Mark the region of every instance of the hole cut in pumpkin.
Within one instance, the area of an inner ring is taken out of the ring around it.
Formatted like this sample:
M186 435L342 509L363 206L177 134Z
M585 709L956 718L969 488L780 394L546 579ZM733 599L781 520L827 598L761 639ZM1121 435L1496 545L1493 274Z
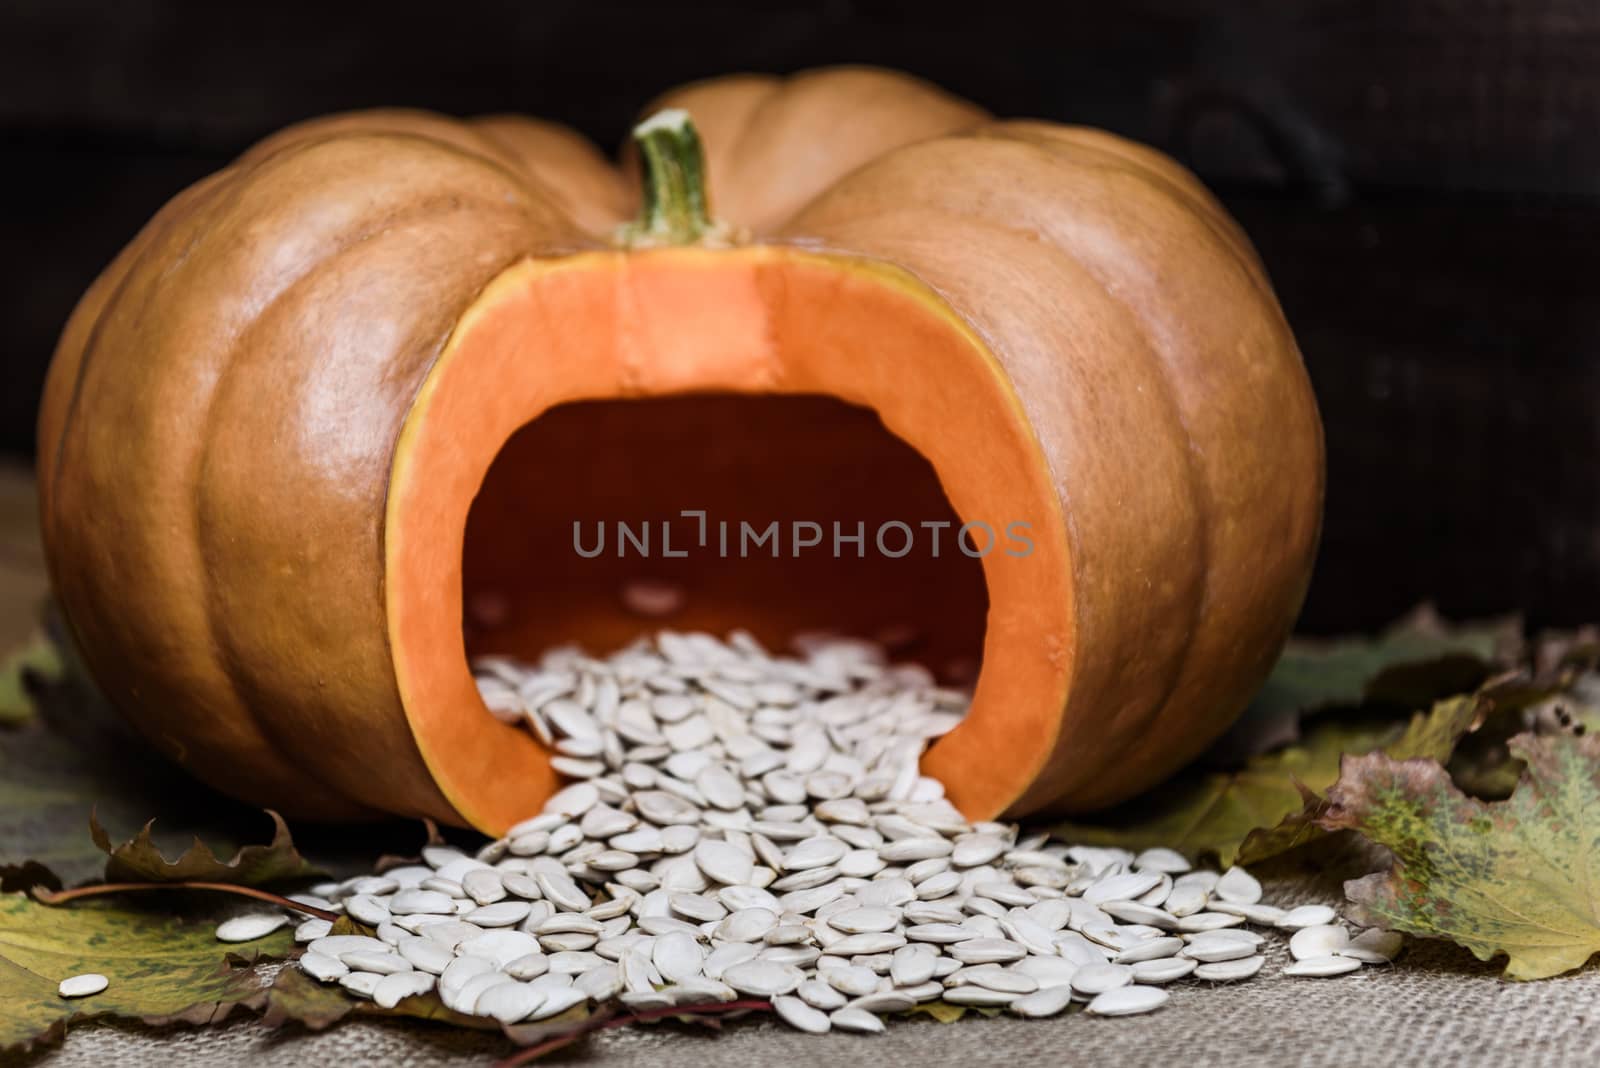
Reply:
M487 715L469 669L469 656L496 651L531 657L551 645L577 641L601 653L662 625L720 633L742 626L777 650L796 632L818 628L870 636L910 623L925 643L905 653L938 669L968 656L982 662L967 719L928 751L922 765L968 815L986 819L1022 803L1058 747L1075 642L1072 575L1058 493L1015 393L984 344L922 284L887 266L792 250L751 248L587 254L508 267L463 316L409 412L395 455L385 527L386 597L395 676L416 744L437 786L467 822L495 834L537 808L560 782L531 733ZM716 548L720 522L780 522L780 555L729 561L686 541L692 524L678 513L704 509ZM938 558L881 559L875 543L879 522L917 523L949 519ZM685 605L674 617L639 618L622 600L629 581L680 583ZM618 520L632 528L673 520L672 548L691 555L666 559L653 525L651 558L615 555ZM979 560L961 555L954 542L956 516L992 526L998 543ZM582 546L595 548L594 522L606 522L609 552L585 560L572 546L572 520L590 524ZM870 539L860 559L832 557L833 521ZM792 521L816 522L826 543L793 557ZM1034 551L1012 556L1005 538L1012 523L1025 526Z
M897 656L922 662L942 680L971 684L981 658L987 603L982 564L955 543L961 525L928 461L885 428L875 412L827 396L699 394L634 400L583 401L558 406L516 431L492 463L469 513L463 553L464 638L468 656L496 653L532 658L553 645L574 642L601 654L663 627L723 635L735 628L747 629L775 651L786 651L797 633L824 630L885 641ZM981 527L966 540L970 551L987 548Z

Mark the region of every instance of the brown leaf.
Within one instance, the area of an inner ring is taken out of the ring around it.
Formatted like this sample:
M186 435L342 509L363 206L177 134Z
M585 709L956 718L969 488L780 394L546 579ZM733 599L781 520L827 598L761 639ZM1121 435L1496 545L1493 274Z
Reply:
M168 861L151 837L155 820L148 821L134 838L114 847L93 811L90 816L91 837L96 845L107 854L106 881L117 883L199 881L253 886L314 876L320 873L301 857L282 818L273 810L265 810L275 826L272 840L266 845L241 846L230 861L222 862L199 837L177 860Z

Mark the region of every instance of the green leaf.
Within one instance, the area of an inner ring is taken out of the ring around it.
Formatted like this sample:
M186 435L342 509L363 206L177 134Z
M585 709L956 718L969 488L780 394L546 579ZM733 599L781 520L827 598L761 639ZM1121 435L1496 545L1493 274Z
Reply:
M151 882L206 881L252 886L303 878L319 874L296 850L287 826L277 812L265 809L274 826L272 841L266 845L247 845L238 849L230 861L223 862L196 835L191 846L175 861L167 861L152 838L154 820L148 821L134 838L114 847L93 812L90 817L91 836L96 846L108 855L105 877L108 882Z
M1379 753L1347 759L1319 822L1328 829L1351 829L1392 852L1391 868L1346 884L1346 893L1357 908L1354 920L1459 943L1483 961L1507 954L1506 976L1515 979L1543 978L1578 968L1600 949L1600 737L1522 735L1512 741L1511 753L1527 763L1525 774L1508 801L1487 803L1463 795L1436 760L1399 761Z
M0 1032L0 1052L25 1047L60 1036L68 1021L112 1017L156 1023L206 1023L224 1018L234 1005L259 999L264 990L251 965L215 939L215 922L196 923L103 900L62 909L47 907L16 893L0 897ZM90 972L105 974L111 983L103 993L80 999L61 999L56 987L63 978ZM282 930L245 946L254 955L283 955L293 946L291 932Z
M1520 623L1513 618L1457 625L1445 622L1426 604L1390 626L1377 638L1295 639L1288 644L1269 677L1235 726L1213 748L1206 761L1229 764L1297 741L1302 716L1325 708L1346 708L1372 703L1405 710L1424 708L1447 697L1473 691L1521 646Z
M1481 711L1477 697L1459 697L1437 703L1429 712L1416 714L1405 725L1386 718L1315 719L1299 745L1251 758L1242 769L1230 772L1191 771L1141 798L1100 815L1095 820L1060 824L1054 830L1072 841L1138 850L1160 845L1176 848L1193 858L1214 854L1223 865L1256 862L1311 840L1321 833L1308 818L1320 803L1319 795L1338 778L1342 754L1364 753L1383 747L1397 756L1446 757Z

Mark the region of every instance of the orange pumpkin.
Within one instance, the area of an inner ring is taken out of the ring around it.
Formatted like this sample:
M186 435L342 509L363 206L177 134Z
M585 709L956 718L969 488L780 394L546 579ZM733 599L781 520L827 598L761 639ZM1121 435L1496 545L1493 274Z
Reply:
M56 593L94 676L140 728L202 778L244 798L315 818L407 813L497 831L535 810L557 781L534 738L485 714L468 657L575 641L606 650L651 627L618 592L645 578L671 581L683 598L667 625L720 632L742 625L772 644L821 626L868 634L909 623L928 662L982 659L969 719L930 750L924 764L970 817L1101 807L1151 785L1190 759L1227 725L1265 675L1301 604L1317 539L1323 484L1321 425L1295 343L1244 235L1191 175L1160 154L1101 132L1040 122L1003 122L902 74L847 69L710 81L670 93L641 133L645 166L615 170L571 131L522 117L455 120L421 112L373 111L312 121L277 134L171 201L93 284L64 331L49 377L38 429L43 526ZM720 522L812 520L870 533L888 522L1024 525L1032 552L866 553L660 555L574 554L573 523L675 516L688 509Z

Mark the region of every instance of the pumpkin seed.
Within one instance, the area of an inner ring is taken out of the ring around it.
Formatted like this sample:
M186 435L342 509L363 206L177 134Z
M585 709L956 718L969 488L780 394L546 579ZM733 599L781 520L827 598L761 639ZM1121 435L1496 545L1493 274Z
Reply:
M343 954L341 959L351 970L386 975L413 970L412 965L397 953L389 952L354 951Z
M921 668L892 667L870 642L805 640L799 660L770 654L748 637L663 633L602 660L558 648L530 667L501 656L474 662L488 714L517 715L556 753L552 766L572 779L544 808L471 856L449 846L427 846L422 864L315 888L326 906L376 926L381 937L331 936L319 920L297 926L305 972L386 1002L436 983L442 1002L459 1011L507 1019L545 1019L587 999L664 1007L750 995L773 999L780 1018L801 1030L879 1031L883 1015L939 998L1042 1018L1063 1012L1076 994L1099 1016L1146 1012L1165 1003L1160 985L1191 975L1214 982L1249 977L1262 967L1261 936L1239 928L1246 922L1292 930L1290 974L1326 974L1393 957L1399 937L1376 931L1349 940L1322 905L1286 911L1262 902L1261 884L1240 867L1223 874L1196 869L1176 850L1082 847L996 822L969 824L917 765L924 745L959 724L966 696L936 689Z
M1194 969L1195 978L1202 980L1216 982L1248 979L1259 973L1265 961L1265 956L1257 955L1228 960L1202 964Z
M1293 961L1283 969L1283 975L1301 977L1329 977L1344 974L1358 970L1362 966L1360 961L1350 957L1327 955L1329 956L1312 957Z
M1342 926L1332 925L1318 925L1298 929L1289 941L1289 950L1292 957L1297 960L1301 960L1338 954L1349 942L1348 934Z
M1104 1016L1134 1015L1154 1011L1167 1003L1169 996L1164 990L1148 985L1122 987L1106 991L1094 997L1085 1008L1087 1012Z
M1297 931L1305 928L1330 925L1338 918L1334 910L1324 905L1304 905L1290 910L1275 922L1275 926L1281 929Z
M1021 995L1004 991L999 991L972 984L967 984L944 990L943 999L951 1004L978 1007L1007 1007Z
M1247 941L1239 940L1211 940L1191 943L1182 950L1181 955L1202 963L1214 963L1247 957L1256 954L1256 947Z
M1108 964L1093 964L1081 967L1075 972L1070 981L1073 990L1081 994L1090 995L1097 995L1133 982L1134 972L1130 965Z
M94 995L103 991L110 985L107 976L96 973L84 973L61 980L58 986L58 995L63 998L76 998Z
M1212 892L1215 896L1226 902L1241 904L1255 904L1259 902L1263 892L1260 883L1243 868L1235 866L1221 875Z
M832 1027L828 1015L798 997L790 995L783 995L772 998L773 1009L785 1022L799 1030L815 1034L827 1033Z
M372 1000L382 1008L391 1009L406 998L425 994L432 990L436 983L435 975L420 971L412 971L389 974L383 977L372 990Z
M1137 962L1132 965L1134 982L1142 984L1160 985L1177 980L1197 971L1197 962L1189 958L1174 957L1162 959ZM1238 962L1226 962L1233 965Z
M722 981L739 992L759 997L770 997L790 993L805 979L804 974L796 967L757 958L732 965L724 970Z
M882 1020L871 1012L862 1008L849 1006L832 1011L829 1016L831 1026L843 1031L862 1033L881 1033L886 1029Z
M255 913L239 916L225 921L216 928L216 936L219 941L236 943L252 941L266 936L288 924L290 918L282 912L277 913Z
M1057 1015L1066 1009L1073 999L1074 993L1070 986L1065 985L1044 987L1034 993L1019 997L1012 1001L1008 1007L1011 1012L1029 1018L1047 1018Z
M1361 933L1344 945L1335 950L1336 955L1349 957L1371 964L1382 964L1391 962L1398 954L1403 944L1402 936L1398 933L1376 929L1371 929Z
M371 999L384 976L369 972L349 972L338 979L340 986L354 996Z
M947 951L953 958L966 964L1007 962L1020 959L1026 955L1026 949L1019 944L1002 938L980 937L955 943Z
M1149 939L1136 943L1114 956L1114 964L1131 964L1171 957L1179 953L1185 947L1182 939L1175 937Z
M349 972L349 967L336 957L309 950L300 956L298 963L301 969L307 974L324 983L335 981Z
M414 936L403 940L396 946L396 952L416 970L436 975L440 974L456 957L451 949L436 941Z

